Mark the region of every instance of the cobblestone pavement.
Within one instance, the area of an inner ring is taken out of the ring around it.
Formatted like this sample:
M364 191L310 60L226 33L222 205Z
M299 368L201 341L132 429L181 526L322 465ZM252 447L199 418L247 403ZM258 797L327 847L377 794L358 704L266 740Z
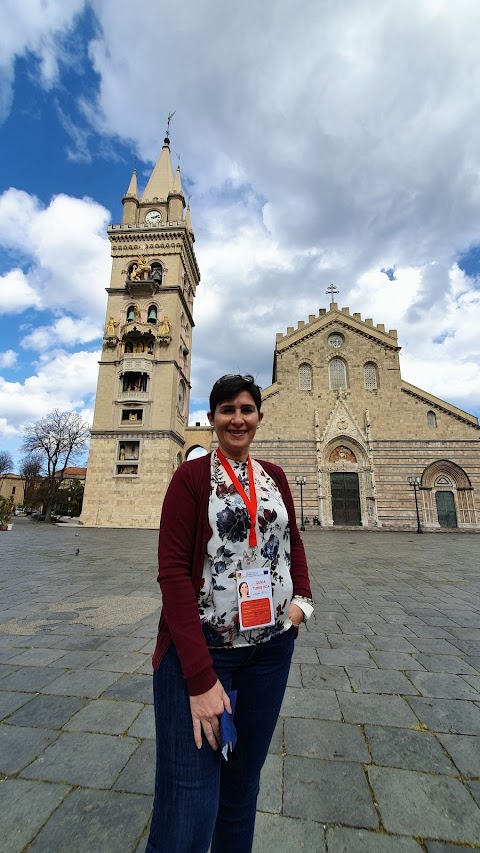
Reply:
M461 853L480 848L480 539L474 535L309 530L305 534L317 614L297 642L289 685L263 777L254 851L260 853ZM150 659L157 625L159 600L155 576L155 531L92 530L64 525L49 527L19 517L11 532L0 534L0 793L0 848L5 853L143 853L152 800L154 752Z

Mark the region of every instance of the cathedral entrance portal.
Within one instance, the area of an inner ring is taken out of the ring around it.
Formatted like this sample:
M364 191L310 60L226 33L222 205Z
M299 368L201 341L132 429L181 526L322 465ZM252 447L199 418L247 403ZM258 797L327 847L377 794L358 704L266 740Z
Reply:
M457 528L457 517L456 513L454 495L452 491L436 491L435 498L436 503L438 520L440 527L449 528Z
M336 472L330 474L332 509L333 525L361 525L361 512L358 474L353 472Z

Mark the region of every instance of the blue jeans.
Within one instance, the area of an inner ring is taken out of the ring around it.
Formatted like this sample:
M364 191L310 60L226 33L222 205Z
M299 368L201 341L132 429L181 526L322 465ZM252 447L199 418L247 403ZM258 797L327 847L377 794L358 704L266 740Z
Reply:
M260 773L265 761L284 695L294 644L294 628L264 643L243 648L212 650L214 669L226 691L238 690L234 720L238 737L237 744L227 763L218 751L213 751L205 739L199 751L194 742L188 692L174 645L170 647L154 677L154 697L157 749L154 809L146 853L207 853L211 844L211 853L249 853L252 848Z

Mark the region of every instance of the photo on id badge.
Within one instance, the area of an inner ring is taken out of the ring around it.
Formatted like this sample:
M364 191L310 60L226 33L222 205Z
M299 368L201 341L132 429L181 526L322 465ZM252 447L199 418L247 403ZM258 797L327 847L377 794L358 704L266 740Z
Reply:
M258 569L238 570L236 574L238 602L240 623L240 629L244 630L274 625L272 589L271 578L269 569L259 568Z

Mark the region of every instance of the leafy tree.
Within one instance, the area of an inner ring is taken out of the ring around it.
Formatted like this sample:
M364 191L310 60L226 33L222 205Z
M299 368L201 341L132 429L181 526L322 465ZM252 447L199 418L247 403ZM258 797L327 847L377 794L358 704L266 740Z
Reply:
M64 516L79 517L82 511L84 488L84 484L78 480L72 480L68 488L60 488L58 491L55 506L55 514Z
M24 485L24 505L27 507L36 507L42 503L38 493L41 483L41 475L43 464L41 455L36 452L23 457L20 463L19 472L23 479Z
M10 516L14 508L14 500L13 496L6 498L0 495L0 527L5 528L9 521Z
M27 454L38 454L42 461L46 474L43 481L46 491L43 508L46 523L51 521L52 508L55 504L58 491L65 477L65 470L86 447L90 430L77 412L61 412L56 409L34 424L25 427L24 432L25 437L22 443L22 450Z

